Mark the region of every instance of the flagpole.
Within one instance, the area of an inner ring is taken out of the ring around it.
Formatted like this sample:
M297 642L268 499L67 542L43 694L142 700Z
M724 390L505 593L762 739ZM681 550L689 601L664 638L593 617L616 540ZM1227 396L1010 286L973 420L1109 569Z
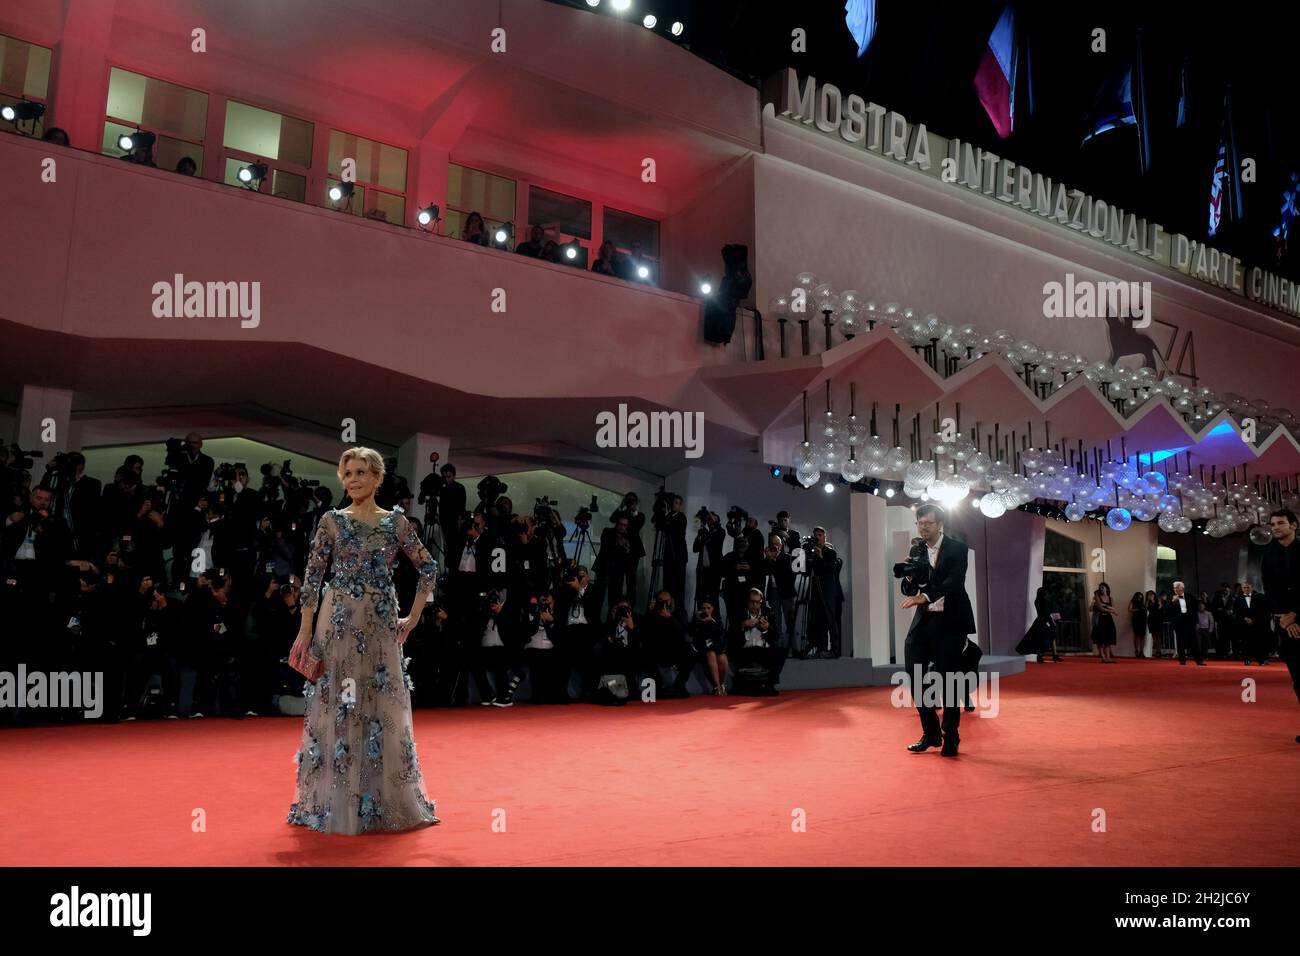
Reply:
M1226 87L1225 100L1226 119L1228 130L1228 157L1230 168L1228 174L1232 198L1232 209L1235 221L1240 221L1242 217L1242 198L1240 192L1240 179L1241 171L1232 112L1231 97L1231 83Z
M1143 30L1137 28L1132 84L1136 89L1131 90L1138 137L1140 171L1144 175L1149 171L1151 162L1149 138L1147 127L1148 112L1147 108L1143 53Z

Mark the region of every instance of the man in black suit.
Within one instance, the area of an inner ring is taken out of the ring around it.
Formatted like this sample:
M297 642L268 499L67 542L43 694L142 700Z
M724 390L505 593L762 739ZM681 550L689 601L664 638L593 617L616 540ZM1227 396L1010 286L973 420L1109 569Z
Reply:
M1173 624L1178 646L1179 663L1185 666L1189 648L1197 665L1204 666L1203 652L1197 632L1197 613L1196 600L1185 594L1184 582L1175 581L1173 585L1173 596L1165 610L1165 619Z
M639 572L639 561L647 554L641 536L646 520L646 515L639 511L639 497L633 492L628 492L624 497L620 507L611 513L609 521L611 525L616 525L620 518L626 518L628 523L628 534L631 546L624 572L625 580L619 585L620 593L627 598L630 604L636 606L636 597L637 579Z
M1231 604L1237 637L1244 662L1248 666L1253 659L1265 665L1271 652L1272 632L1267 596L1254 591L1253 584L1249 581L1241 583L1241 592Z
M841 653L841 614L844 596L839 577L843 562L833 546L828 543L825 528L815 527L810 547L806 551L806 564L809 581L807 640L808 644L805 653L807 657L838 658Z
M92 561L101 556L99 520L99 502L102 492L101 482L85 474L85 456L75 451L67 453L67 458L75 467L75 472L60 500L61 516L73 534L76 551L79 557Z
M1271 616L1276 617L1280 655L1288 667L1298 699L1300 699L1300 620L1296 620L1300 612L1300 545L1296 545L1297 531L1297 516L1288 509L1279 509L1270 515L1270 530L1274 539L1266 546L1261 564L1261 575L1265 591L1269 598ZM1300 734L1295 741L1300 744Z
M942 746L942 756L957 756L960 739L958 731L963 703L951 675L959 672L961 655L969 634L975 631L973 612L966 590L967 546L943 533L944 511L935 504L923 504L916 511L917 533L925 543L930 572L905 576L902 586L905 596L901 608L917 608L905 641L905 665L922 725L922 738L907 748L913 752L922 752L931 747ZM927 666L942 684L944 709L942 725L932 702L926 702L922 675Z
M685 624L685 597L686 567L689 553L686 538L688 521L684 511L684 500L681 495L674 494L667 498L660 497L656 504L653 519L654 527L663 534L662 558L663 588L672 595L674 602L674 617L684 628ZM660 502L666 501L666 509Z

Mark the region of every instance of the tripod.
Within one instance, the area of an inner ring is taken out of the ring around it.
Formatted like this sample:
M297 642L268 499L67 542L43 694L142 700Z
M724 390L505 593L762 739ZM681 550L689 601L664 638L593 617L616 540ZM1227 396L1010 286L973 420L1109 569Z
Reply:
M654 602L661 569L663 564L663 553L666 541L664 533L656 520L652 554L652 568L647 597L646 611L648 614Z
M840 644L840 623L837 617L831 613L819 580L810 572L804 571L799 577L796 587L795 620L795 629L801 649L800 653L806 655L810 647L808 640L808 630L813 607L812 601L815 597L825 618L828 634L834 644ZM793 634L790 643L792 654L795 644ZM800 609L804 612L800 622Z
M597 549L591 538L589 531L589 526L575 525L575 528L567 543L576 543L573 561L575 566L582 564L581 556L584 545L591 547L593 557L597 555Z

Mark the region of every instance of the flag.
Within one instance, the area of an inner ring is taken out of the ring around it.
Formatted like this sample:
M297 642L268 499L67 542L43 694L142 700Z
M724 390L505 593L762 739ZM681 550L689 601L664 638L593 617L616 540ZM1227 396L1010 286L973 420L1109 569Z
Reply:
M1134 125L1137 121L1133 103L1132 86L1133 70L1131 66L1126 66L1122 72L1117 71L1108 79L1099 92L1087 125L1089 132L1084 136L1081 145L1101 133L1126 125Z
M862 57L871 43L876 29L876 0L848 0L845 8L847 26L854 39L858 44L857 57Z
M1284 190L1279 225L1274 228L1273 235L1277 241L1276 258L1280 261L1286 253L1290 226L1297 213L1297 198L1300 198L1300 174L1293 172L1290 176L1289 186Z
M1231 91L1230 86L1225 93L1223 118L1219 145L1212 177L1208 235L1213 236L1224 223L1240 219L1242 215L1242 200L1239 180L1240 170L1231 106Z
M1181 68L1180 81L1180 95L1178 103L1177 115L1175 124L1176 128L1180 128L1185 125L1187 118L1187 60L1185 57Z
M1008 4L994 27L974 78L974 87L1000 138L1007 138L1014 129L1016 74L1019 60L1016 21L1012 6Z

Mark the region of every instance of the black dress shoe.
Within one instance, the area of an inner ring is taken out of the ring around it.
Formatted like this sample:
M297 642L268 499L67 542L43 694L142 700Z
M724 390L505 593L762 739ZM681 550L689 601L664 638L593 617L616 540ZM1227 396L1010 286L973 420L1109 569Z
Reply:
M941 737L932 738L924 734L922 738L915 743L906 748L911 752L918 753L923 752L932 747L938 747L945 746Z
M959 737L949 736L945 737L941 751L941 755L947 757L954 757L958 755Z

